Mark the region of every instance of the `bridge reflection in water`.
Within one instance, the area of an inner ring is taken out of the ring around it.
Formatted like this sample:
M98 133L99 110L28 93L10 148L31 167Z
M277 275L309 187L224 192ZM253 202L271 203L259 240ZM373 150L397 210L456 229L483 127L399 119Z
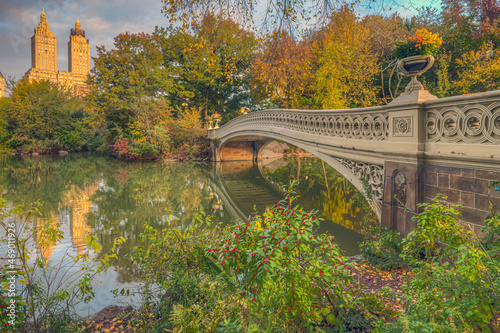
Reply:
M362 215L359 207L364 199L357 194L356 190L345 178L332 168L315 158L284 159L264 160L257 163L250 161L237 161L214 164L210 177L211 181L210 185L214 193L222 202L224 207L229 213L232 219L246 220L253 213L261 214L266 207L276 203L283 198L283 186L288 184L291 179L300 180L295 191L300 196L295 203L307 210L317 210L319 215L324 218L319 227L319 233L327 232L335 236L341 248L351 255L359 253L359 243L364 238L361 234L364 221L367 217ZM376 216L372 215L371 219L376 221Z

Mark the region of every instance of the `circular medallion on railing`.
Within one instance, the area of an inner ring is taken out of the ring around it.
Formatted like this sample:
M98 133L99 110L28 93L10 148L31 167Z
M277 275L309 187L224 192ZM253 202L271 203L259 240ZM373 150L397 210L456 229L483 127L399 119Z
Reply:
M442 124L441 122L442 128L442 130L446 137L447 136L452 136L456 134L458 129L457 122L457 116L454 114L447 114L443 119Z
M361 137L362 129L362 120L361 118L356 116L353 120L353 130L352 132L354 137L358 138Z
M364 118L362 124L362 133L365 138L371 138L372 128L373 119L370 117L372 116L368 116Z
M476 112L471 112L466 116L464 121L465 125L465 131L467 135L470 135L475 136L480 135L482 131L482 127L483 123L482 119L484 116L484 114L481 115L480 113Z
M353 122L351 117L349 116L347 117L346 118L344 124L344 134L348 137L352 136L353 130Z
M498 111L494 113L491 119L492 119L491 125L492 129L491 133L492 132L497 135L500 135L500 111Z
M426 121L426 125L427 133L430 134L435 134L436 132L436 126L437 128L436 119L434 118L428 118Z
M335 133L337 136L341 136L343 135L343 131L342 120L340 117L336 117L335 124Z
M395 119L395 133L411 133L411 118L401 118L396 121Z
M385 121L379 117L377 116L375 119L373 127L374 133L377 138L383 137L384 136L385 128Z

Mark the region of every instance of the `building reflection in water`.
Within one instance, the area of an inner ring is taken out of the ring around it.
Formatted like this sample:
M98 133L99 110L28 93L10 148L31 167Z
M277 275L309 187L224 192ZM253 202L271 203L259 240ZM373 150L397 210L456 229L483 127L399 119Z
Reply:
M73 247L77 249L78 256L82 254L86 243L86 237L91 234L91 229L87 223L87 214L91 212L92 197L99 190L99 183L96 182L91 185L84 187L83 191L73 185L72 186L69 192L71 195L69 202L65 206L71 207L71 212L70 229Z
M70 189L65 195L59 205L59 211L50 213L50 218L41 217L33 220L34 226L37 230L36 239L39 245L39 251L41 256L48 261L56 244L47 244L47 242L43 242L41 229L47 222L53 227L61 227L61 229L65 229L63 225L67 219L64 217L69 217L69 233L71 237L72 245L76 250L78 255L83 254L83 251L86 246L86 237L91 234L91 229L87 223L87 214L91 212L92 204L92 198L99 189L99 181L90 185L84 186L83 190L79 187L75 185L71 185Z

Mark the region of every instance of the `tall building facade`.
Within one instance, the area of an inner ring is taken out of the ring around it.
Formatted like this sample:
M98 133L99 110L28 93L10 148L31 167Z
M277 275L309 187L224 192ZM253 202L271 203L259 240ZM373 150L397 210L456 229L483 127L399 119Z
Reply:
M88 88L85 82L90 72L90 46L89 41L85 36L85 31L82 29L78 17L74 28L70 30L70 39L68 43L68 71L61 71L57 70L57 39L50 30L44 10L42 10L38 27L34 29L34 34L31 39L31 67L25 75L30 82L34 80L48 80L52 83L57 84L73 91L77 94L85 94Z
M0 98L5 97L5 79L1 72L0 73Z

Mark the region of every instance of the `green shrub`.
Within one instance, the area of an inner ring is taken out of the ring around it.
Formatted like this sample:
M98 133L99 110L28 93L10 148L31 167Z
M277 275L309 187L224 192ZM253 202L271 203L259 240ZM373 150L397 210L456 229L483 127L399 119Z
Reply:
M241 297L250 300L253 312L262 318L258 323L264 327L272 327L276 330L290 331L297 327L309 327L318 329L321 323L347 329L368 329L378 313L382 311L383 307L375 296L360 293L359 287L349 273L349 264L336 243L333 237L325 234L317 235L316 230L320 220L315 216L316 212L307 212L291 205L295 198L290 191L286 198L275 206L268 208L262 216L253 216L246 222L238 222L225 228L221 236L209 251L214 253L225 277L241 291Z
M360 246L361 251L368 264L384 270L393 270L399 268L405 267L406 265L404 261L400 256L402 249L402 239L398 231L387 228L383 228L377 223L377 230L372 233L374 237L371 239L365 240Z
M145 231L140 235L140 240L146 245L134 247L130 255L131 260L139 267L139 277L143 282L140 292L142 299L142 309L139 324L142 330L148 329L159 330L165 328L171 329L175 332L191 332L210 331L216 328L222 318L236 317L237 313L241 311L237 303L227 302L231 294L231 288L224 281L216 278L221 271L206 252L206 248L219 232L219 227L213 224L209 218L200 213L189 225L177 225L173 221L166 230L158 231L146 225ZM151 322L151 317L156 319Z
M368 330L381 314L388 315L377 296L364 294L349 273L347 258L343 255L331 236L315 234L315 230L319 222L314 212L305 212L297 207L292 208L293 197L290 192L285 200L270 208L262 216L254 215L246 222L237 221L223 228L212 224L207 217L200 215L189 225L180 226L172 223L167 230L157 231L148 226L140 237L144 245L133 248L131 258L138 267L143 284L139 291L143 298L142 310L138 323L142 330L157 330L166 329L175 332L254 332L272 328L277 332L293 331L297 328L321 332L323 327L337 327L338 331L353 329Z
M403 248L403 257L409 259L415 267L413 271L414 276L404 288L407 309L396 322L391 325L390 329L396 331L426 331L459 332L473 331L490 332L499 328L493 319L498 316L500 283L500 253L498 247L500 225L499 214L494 214L486 220L486 237L482 240L478 239L470 230L466 230L457 223L461 213L457 210L458 206L450 206L445 202L446 196L438 195L431 203L419 205L424 210L416 216L417 227L408 235Z

